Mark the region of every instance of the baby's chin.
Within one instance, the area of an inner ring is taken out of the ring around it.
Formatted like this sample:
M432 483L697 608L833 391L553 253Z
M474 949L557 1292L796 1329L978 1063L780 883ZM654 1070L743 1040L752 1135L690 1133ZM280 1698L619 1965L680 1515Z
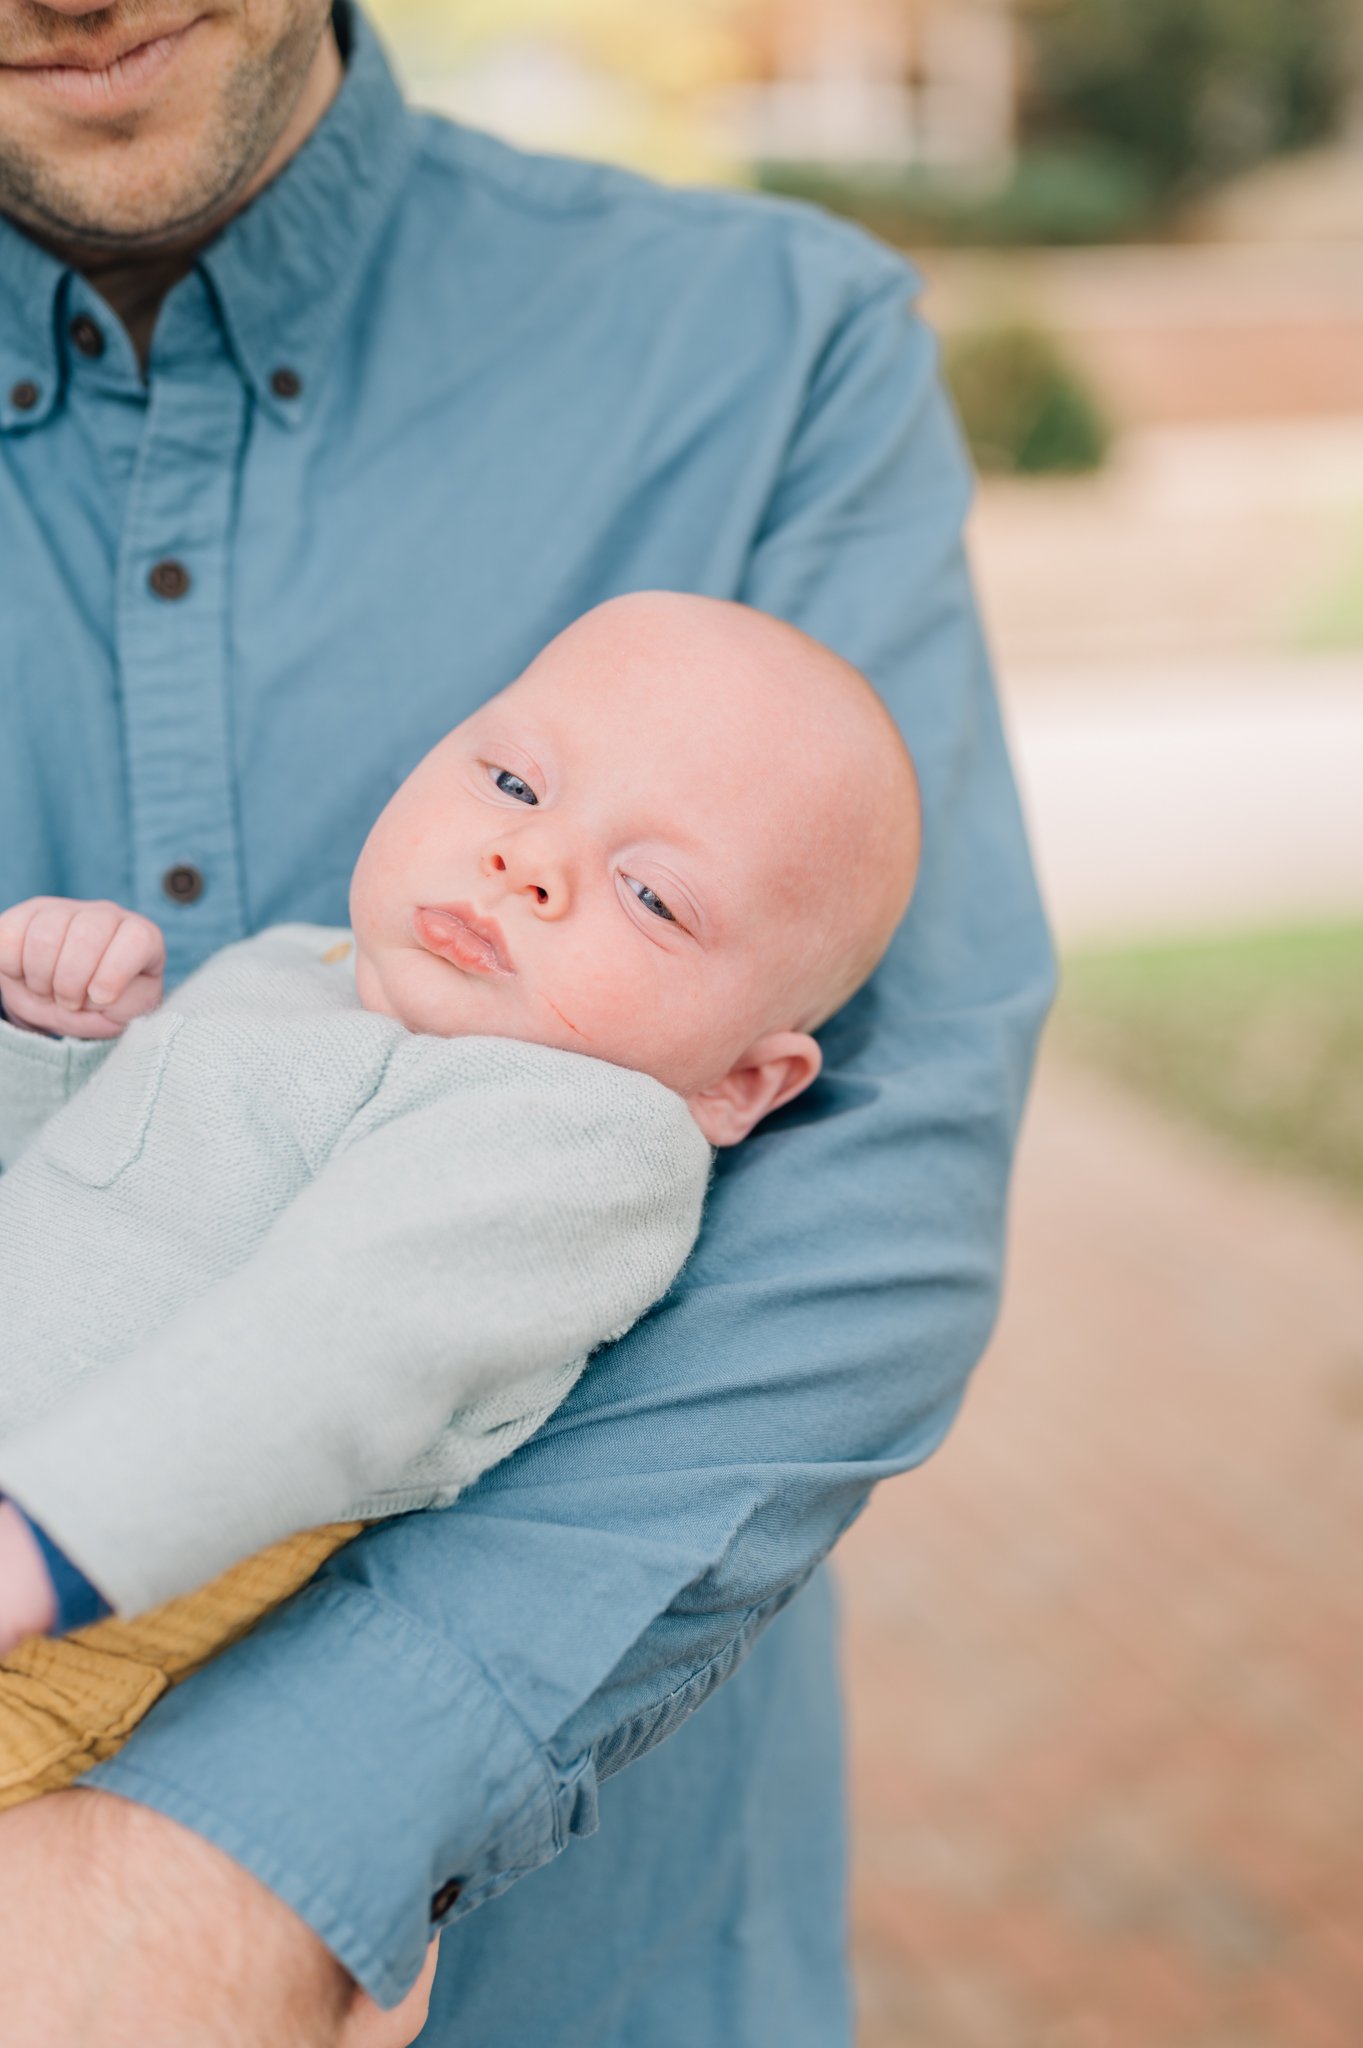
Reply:
M362 1008L390 1017L413 1033L446 1037L498 1033L489 1004L481 1000L473 976L415 946L386 948L376 962L362 953L356 960L356 990Z

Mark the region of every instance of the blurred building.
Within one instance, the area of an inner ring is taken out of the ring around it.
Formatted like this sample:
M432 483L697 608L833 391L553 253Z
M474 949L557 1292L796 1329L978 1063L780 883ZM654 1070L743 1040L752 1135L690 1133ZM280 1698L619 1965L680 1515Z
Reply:
M733 179L755 164L789 161L942 166L992 179L1008 172L1015 144L1019 65L1018 14L1031 0L653 0L646 10L635 0L515 0L435 8L426 0L376 0L375 8L416 100L526 146L611 158L670 176Z

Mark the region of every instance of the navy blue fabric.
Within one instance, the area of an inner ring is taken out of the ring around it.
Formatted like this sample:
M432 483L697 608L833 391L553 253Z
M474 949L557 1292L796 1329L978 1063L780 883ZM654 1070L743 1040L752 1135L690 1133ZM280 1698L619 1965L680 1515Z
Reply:
M169 1695L92 1780L196 1827L288 1900L382 2003L394 2003L419 1971L432 1928L479 1918L480 1990L443 1976L437 2040L489 2048L558 2048L557 1982L577 1970L572 1872L588 1872L613 1943L655 1955L660 1974L602 2024L593 2048L639 2048L666 1998L682 2039L767 2048L763 2011L842 2011L841 1947L803 1938L812 1920L842 1928L837 1730L806 1678L834 1655L826 1607L804 1587L877 1482L930 1456L950 1427L997 1310L1010 1157L1053 972L961 536L972 482L909 264L814 210L721 191L676 192L594 165L530 156L405 106L363 17L338 11L349 49L345 86L301 152L201 256L161 309L145 385L127 334L90 284L0 222L0 716L0 902L40 893L115 898L164 925L172 984L223 943L283 919L346 924L349 874L374 816L422 754L576 614L620 590L669 587L733 597L797 622L866 672L916 750L926 842L917 900L873 983L820 1033L826 1065L817 1087L719 1162L697 1251L667 1301L595 1361L545 1431L445 1512L403 1517L365 1533L283 1610ZM735 1937L733 1887L695 1887L691 1945L660 1941L650 1856L721 1870L734 1850L772 1891ZM774 1687L762 1633L790 1604L803 1682ZM187 862L204 877L192 903L168 897L162 877ZM166 557L190 572L174 602L147 579ZM536 1997L498 1920L534 1941ZM78 312L106 334L97 358L68 342ZM799 1838L809 1851L773 1870L761 1844Z

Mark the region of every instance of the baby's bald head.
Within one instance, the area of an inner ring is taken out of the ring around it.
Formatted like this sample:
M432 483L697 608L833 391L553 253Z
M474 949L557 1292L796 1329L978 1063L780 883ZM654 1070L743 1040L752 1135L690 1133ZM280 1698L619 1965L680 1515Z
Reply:
M575 620L511 684L445 737L410 774L372 829L351 884L360 1000L421 1032L518 1036L642 1069L683 1095L712 1143L730 1144L815 1078L821 1055L810 1033L853 994L876 965L908 903L917 867L920 827L915 773L895 725L865 680L843 660L789 625L736 603L654 591L618 597Z

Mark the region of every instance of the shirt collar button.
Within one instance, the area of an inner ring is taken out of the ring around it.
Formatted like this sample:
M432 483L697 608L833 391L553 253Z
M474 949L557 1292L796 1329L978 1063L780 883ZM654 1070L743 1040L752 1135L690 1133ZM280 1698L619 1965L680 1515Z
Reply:
M79 313L72 319L69 330L71 341L80 353L90 359L96 359L103 354L106 346L104 334L97 322L89 314Z

